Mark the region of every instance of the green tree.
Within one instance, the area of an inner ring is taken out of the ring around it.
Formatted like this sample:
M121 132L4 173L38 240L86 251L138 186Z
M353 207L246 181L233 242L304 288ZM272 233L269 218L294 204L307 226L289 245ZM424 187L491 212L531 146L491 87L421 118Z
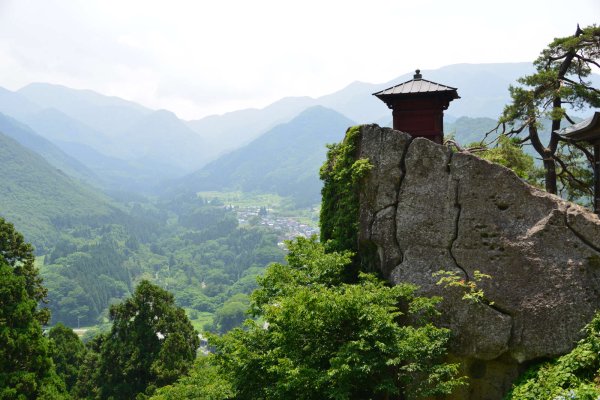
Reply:
M35 267L32 247L25 242L21 234L14 230L13 225L0 218L0 399L56 399L65 398L64 384L56 374L49 350L49 343L42 331L41 324L47 322L49 314L46 310L38 310L38 302L44 300L45 292Z
M246 314L249 305L248 296L243 294L238 294L233 296L224 303L223 306L216 310L213 322L213 330L220 333L224 333L242 324L246 318Z
M189 376L184 376L178 380L175 384L158 389L156 393L150 400L221 400L234 398L235 393L229 381L222 375L217 367L211 364L209 357L199 357L190 372Z
M590 107L600 107L600 90L594 88L588 79L594 67L600 67L600 28L594 25L582 29L578 26L575 35L554 39L534 62L536 73L518 79L519 86L509 87L512 103L506 106L500 120L500 125L508 129L502 129L506 135L519 137L522 143L529 142L542 159L545 172L545 185L547 192L558 194L558 180L564 185L577 185L583 189L589 190L589 186L577 176L577 165L569 164L566 155L576 150L587 156L590 162L592 154L583 146L571 142L557 133L565 121L571 124L575 123L569 112ZM550 121L550 133L548 142L544 145L541 133L544 121Z
M142 281L137 287L133 296L125 301L110 308L110 318L113 322L112 328L102 345L98 384L101 398L134 398L139 394L175 382L177 378L186 373L194 360L199 343L198 335L185 314L184 310L175 305L173 295L147 281Z
M243 329L237 328L220 337L213 336L210 342L217 349L211 360L231 383L236 392L236 399L382 399L421 398L449 393L463 381L456 377L457 365L442 362L450 334L448 330L434 327L429 321L436 314L435 305L440 300L415 296L416 287L406 284L390 287L372 275L362 274L357 284L343 283L343 272L351 260L351 253L326 253L324 247L314 239L300 239L289 243L288 265L274 264L269 267L264 277L259 279L259 289L252 294L252 309L254 316L262 319L264 324L249 320ZM403 312L397 304L405 304Z
M533 157L525 153L522 148L522 145L517 138L511 138L503 135L498 138L497 146L489 148L483 148L479 147L476 154L480 157L489 161L500 164L510 169L514 172L521 178L536 186L541 186L543 177L543 172L540 168L536 167ZM475 148L481 143L471 144L471 148Z
M78 374L86 354L86 350L84 345L75 332L70 328L58 323L49 331L48 336L50 340L51 355L55 365L57 374L62 378L65 383L67 390L71 391L77 380Z
M98 334L86 343L86 349L85 356L81 364L76 383L71 391L72 396L77 399L96 399L100 398L100 385L103 380L100 375L101 355L101 348L106 339L107 335L103 334Z

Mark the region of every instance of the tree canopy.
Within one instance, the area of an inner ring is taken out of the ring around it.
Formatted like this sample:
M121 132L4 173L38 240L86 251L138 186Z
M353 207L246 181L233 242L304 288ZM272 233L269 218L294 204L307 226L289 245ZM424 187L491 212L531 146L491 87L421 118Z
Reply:
M344 271L351 261L351 252L326 253L324 247L314 239L299 238L289 244L288 264L272 264L259 282L259 287L252 295L251 313L261 321L248 320L244 329L237 328L220 337L212 336L210 342L216 350L210 361L232 385L236 399L301 399L402 398L419 398L449 393L463 382L456 375L458 366L442 362L451 332L431 325L430 318L436 313L435 304L440 300L416 296L416 286L405 284L390 287L372 275L362 274L356 284L343 283Z
M530 144L542 160L545 171L545 186L547 191L555 194L566 188L566 194L576 198L590 192L589 174L582 173L582 160L592 162L592 154L584 145L573 142L557 133L564 124L575 124L574 117L569 113L584 110L588 107L596 108L600 106L600 90L594 87L589 79L593 68L600 68L600 27L593 25L582 29L578 25L574 35L554 39L534 62L536 72L518 79L518 85L509 87L512 102L506 106L500 119L503 135L518 137L520 142ZM548 135L543 134L543 129L549 129ZM548 138L545 144L544 137Z
M45 292L35 267L32 247L25 242L21 234L13 229L13 225L0 218L0 399L60 399L65 397L64 384L56 374L50 353L48 340L43 334L41 324L47 322L49 314L44 310L38 310L38 302L44 300Z
M100 391L100 398L134 398L139 394L174 382L189 369L195 357L199 342L198 336L185 314L184 310L175 305L173 295L147 281L141 281L132 297L110 307L110 317L113 322L112 328L102 344L99 369L101 380L98 384Z
M86 353L85 347L83 343L72 329L60 323L51 328L47 335L50 340L50 353L56 367L56 372L65 383L67 390L70 391L75 384L83 361Z

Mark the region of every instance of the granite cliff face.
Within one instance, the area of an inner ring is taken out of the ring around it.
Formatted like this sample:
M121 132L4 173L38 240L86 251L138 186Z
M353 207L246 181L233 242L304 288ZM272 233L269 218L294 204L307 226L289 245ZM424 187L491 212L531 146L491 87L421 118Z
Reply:
M376 252L375 262L391 282L409 281L418 284L424 293L444 296L442 322L456 333L452 346L452 354L463 363L465 373L471 377L471 387L456 397L463 399L500 399L510 388L513 381L529 362L557 356L568 352L580 336L580 331L600 307L600 219L591 212L526 184L508 169L468 154L453 153L445 147L421 138L413 139L407 134L374 125L361 126L358 158L368 158L373 166L360 195L359 248ZM458 288L443 288L435 283L440 279L432 275L439 270L454 271L467 281L473 279L475 269L493 277L479 283L491 305L464 301Z

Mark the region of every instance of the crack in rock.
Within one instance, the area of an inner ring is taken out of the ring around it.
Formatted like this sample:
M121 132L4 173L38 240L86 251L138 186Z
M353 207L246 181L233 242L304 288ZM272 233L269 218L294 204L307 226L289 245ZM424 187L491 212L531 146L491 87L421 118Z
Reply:
M569 222L568 215L568 211L571 207L572 206L568 205L564 212L565 224L568 229L583 243L596 252L600 253L600 247L597 246L591 242L583 235L572 226Z

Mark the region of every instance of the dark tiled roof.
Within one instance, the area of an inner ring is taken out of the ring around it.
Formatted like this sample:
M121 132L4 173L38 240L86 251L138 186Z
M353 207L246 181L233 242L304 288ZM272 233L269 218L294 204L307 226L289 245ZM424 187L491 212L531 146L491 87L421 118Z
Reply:
M564 128L556 132L569 138L575 140L592 140L596 141L600 140L600 112L595 112L593 116L585 120L573 125Z
M423 79L422 80L420 72L418 69L414 79L408 81L381 91L373 94L378 97L383 96L410 94L444 92L450 92L453 99L460 98L457 93L457 88L451 87L434 82Z

